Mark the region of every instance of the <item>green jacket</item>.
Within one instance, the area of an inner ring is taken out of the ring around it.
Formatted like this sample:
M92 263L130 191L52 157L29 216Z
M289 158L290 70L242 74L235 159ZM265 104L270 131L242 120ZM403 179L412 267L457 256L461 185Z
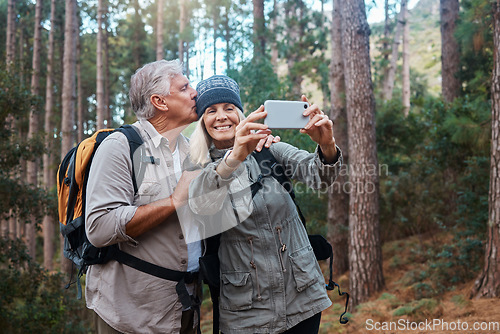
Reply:
M189 207L203 221L207 237L222 230L219 253L221 277L220 312L220 328L223 333L281 333L329 307L331 303L326 291L324 279L293 201L277 180L272 177L263 177L261 188L252 199L249 186L258 179L261 169L253 156L249 156L228 179L223 179L214 171L227 150L219 150L212 148L210 153L214 162L208 164L203 171L190 185ZM340 148L336 163L329 165L323 163L318 149L313 154L284 143L274 143L270 149L276 160L291 172L291 178L302 182L314 189L326 188L334 182L342 162Z

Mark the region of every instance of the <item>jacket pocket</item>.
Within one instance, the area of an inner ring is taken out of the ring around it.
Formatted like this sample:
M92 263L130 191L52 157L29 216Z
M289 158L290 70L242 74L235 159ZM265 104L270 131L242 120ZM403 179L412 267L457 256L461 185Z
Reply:
M221 300L220 307L227 310L234 311L250 309L252 305L253 287L249 272L229 272L227 273L222 273L221 279L222 283L221 292Z
M296 283L296 288L298 292L301 292L318 281L318 275L316 266L317 262L312 247L309 245L296 251L289 255L291 261L291 265L294 279Z

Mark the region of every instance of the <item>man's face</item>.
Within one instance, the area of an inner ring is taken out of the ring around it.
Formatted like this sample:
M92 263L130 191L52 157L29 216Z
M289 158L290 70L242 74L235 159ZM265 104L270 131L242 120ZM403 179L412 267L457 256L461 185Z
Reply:
M168 109L169 120L176 123L180 126L184 126L196 121L198 119L196 111L196 104L195 100L197 93L195 89L190 86L189 81L184 75L178 74L171 79L170 93L166 98Z

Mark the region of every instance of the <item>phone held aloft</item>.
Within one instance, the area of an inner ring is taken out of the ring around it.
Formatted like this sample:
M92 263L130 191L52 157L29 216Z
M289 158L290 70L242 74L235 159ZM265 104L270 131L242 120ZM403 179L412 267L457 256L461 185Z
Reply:
M266 100L264 104L264 109L268 112L267 116L264 120L264 124L268 125L270 129L301 129L305 127L309 120L309 117L303 116L303 112L309 107L309 103L301 101Z

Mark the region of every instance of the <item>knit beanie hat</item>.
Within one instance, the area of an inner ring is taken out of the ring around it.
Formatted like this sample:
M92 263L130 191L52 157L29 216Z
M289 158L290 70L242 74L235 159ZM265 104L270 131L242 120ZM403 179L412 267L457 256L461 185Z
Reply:
M196 89L198 93L196 100L197 112L199 118L203 115L205 111L209 106L220 103L232 103L242 111L243 111L242 103L240 97L239 87L236 81L224 75L215 75L198 83Z

